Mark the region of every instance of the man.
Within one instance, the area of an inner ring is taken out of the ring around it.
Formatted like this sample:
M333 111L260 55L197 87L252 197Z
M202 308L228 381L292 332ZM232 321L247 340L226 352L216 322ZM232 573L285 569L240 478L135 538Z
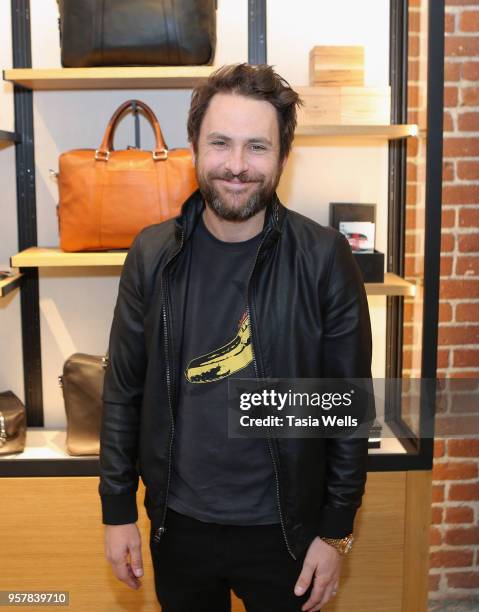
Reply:
M152 524L150 542L157 595L164 612L223 611L230 610L230 588L243 600L248 612L317 611L338 591L341 556L351 544L354 516L361 503L366 477L367 440L358 438L302 439L228 439L226 410L228 377L334 378L371 376L371 331L364 286L344 236L284 207L275 192L291 147L296 123L297 94L268 66L240 65L223 67L194 91L187 125L200 189L185 202L180 217L142 230L131 247L123 270L110 340L110 362L105 376L100 482L107 555L117 577L133 588L139 588L142 573L141 544L137 525L136 493L139 473L146 486L145 506Z

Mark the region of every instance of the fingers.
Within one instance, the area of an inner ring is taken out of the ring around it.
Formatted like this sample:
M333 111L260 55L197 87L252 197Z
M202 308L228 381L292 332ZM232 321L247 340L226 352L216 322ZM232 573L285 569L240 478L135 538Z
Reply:
M141 584L140 580L134 575L130 565L126 560L122 560L115 563L112 562L112 568L116 577L121 581L131 588L136 590L140 588Z
M338 582L318 575L314 577L314 585L309 598L302 607L301 610L307 612L315 612L320 610L336 593L338 586Z
M143 576L143 568L141 548L141 543L136 543L130 547L130 563L134 576L139 577Z
M309 588L314 572L314 565L312 564L306 559L303 564L302 570L295 586L294 591L295 595L299 596L305 593L305 591Z

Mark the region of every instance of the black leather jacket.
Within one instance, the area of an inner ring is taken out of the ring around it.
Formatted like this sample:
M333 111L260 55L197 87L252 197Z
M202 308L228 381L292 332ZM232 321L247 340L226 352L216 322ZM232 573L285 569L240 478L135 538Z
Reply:
M109 363L105 376L100 459L100 487L104 524L123 524L137 521L136 493L140 474L146 488L145 505L158 539L164 532L179 371L178 358L182 340L181 324L185 298L189 250L184 247L204 206L201 195L197 191L185 202L180 217L144 229L136 238L127 256L121 278L109 343ZM361 276L346 239L340 233L285 208L276 197L267 210L264 236L258 250L248 289L248 302L255 364L258 377L303 378L366 378L371 376L371 330L366 296ZM293 558L300 556L315 536L342 538L352 531L355 514L361 503L366 477L367 439L297 439L273 438L269 442L277 485L279 511L286 545Z

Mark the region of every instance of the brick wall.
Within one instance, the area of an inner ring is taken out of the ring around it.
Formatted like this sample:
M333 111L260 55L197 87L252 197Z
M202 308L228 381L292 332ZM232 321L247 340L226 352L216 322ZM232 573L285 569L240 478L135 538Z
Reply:
M439 342L438 349L438 376L450 378L479 377L479 85L479 0L446 0L444 153ZM432 522L430 534L430 600L477 598L470 609L477 609L479 598L479 483L478 475L479 433L477 439L436 439L434 457ZM471 410L477 411L479 407L474 406L467 411L470 419Z

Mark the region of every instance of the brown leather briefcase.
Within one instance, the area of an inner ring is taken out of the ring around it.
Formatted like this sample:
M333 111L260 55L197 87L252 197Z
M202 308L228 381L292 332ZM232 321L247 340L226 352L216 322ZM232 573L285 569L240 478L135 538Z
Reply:
M167 149L158 121L150 107L138 100L129 100L120 106L113 115L107 127L99 149L79 149L63 153L59 160L59 211L60 246L65 251L93 251L129 248L136 234L145 227L178 215L182 204L198 187L190 149ZM135 149L113 150L113 137L116 126L123 113L135 103L144 113L154 129L156 144L153 151Z

